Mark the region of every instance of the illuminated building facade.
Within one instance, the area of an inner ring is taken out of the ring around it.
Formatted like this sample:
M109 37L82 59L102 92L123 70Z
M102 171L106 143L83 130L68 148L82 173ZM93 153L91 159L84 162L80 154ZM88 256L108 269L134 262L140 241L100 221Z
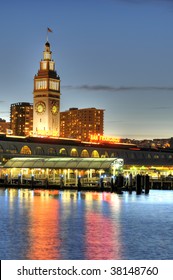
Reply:
M67 111L63 112L60 113L60 136L66 138L70 138L79 139L82 141L90 141L90 135L93 134L99 134L103 135L104 131L104 110L102 109L90 108L81 109L75 108L71 108Z
M37 161L37 165L34 165L34 177L42 175L47 176L47 167L43 168L43 163L42 159L51 158L52 163L52 167L48 166L51 170L49 176L51 178L53 172L52 168L57 170L55 171L57 178L56 180L59 180L59 160L62 163L61 170L63 176L68 178L71 173L71 169L73 169L73 176L74 178L79 175L83 177L82 170L85 170L88 176L92 175L92 179L95 173L93 165L89 169L93 169L90 174L83 159L87 160L88 158L102 159L106 161L115 158L124 160L123 172L124 176L131 174L135 177L138 173L143 175L148 174L153 180L166 177L170 175L173 176L173 150L167 149L153 149L139 148L132 144L123 143L109 144L93 143L93 144L72 139L59 139L43 137L16 137L8 135L0 135L0 163L2 167L10 159L19 158L22 163L22 158L27 159L28 157L28 164L22 170L24 176L26 167L31 167L30 160L32 158ZM104 164L99 168L97 176L107 171ZM0 169L0 177L7 173L5 167ZM81 158L82 167L78 166L78 160ZM80 171L76 174L76 168ZM8 170L10 176L12 170ZM15 176L19 176L17 172ZM173 180L172 182L172 188L173 186Z
M40 61L40 68L37 74L34 78L34 84L33 99L34 97L33 106L33 136L59 136L60 124L60 78L57 74L55 70L55 63L52 59L52 53L50 49L50 45L48 41L45 44L45 48L43 54L43 60Z
M25 136L29 135L33 128L33 106L31 103L25 102L19 102L21 103L17 103L11 104L10 113L10 124L13 136L14 135L21 136Z

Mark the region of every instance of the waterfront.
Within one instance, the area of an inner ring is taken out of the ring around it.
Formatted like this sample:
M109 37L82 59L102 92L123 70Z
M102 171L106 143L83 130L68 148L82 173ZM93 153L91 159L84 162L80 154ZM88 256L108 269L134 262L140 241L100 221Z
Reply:
M0 224L1 233L0 246L0 259L77 259L85 259L89 260L96 259L173 259L173 248L172 235L173 221L172 217L173 209L173 191L167 190L151 190L149 195L138 195L134 192L131 194L125 192L121 195L113 193L65 191L49 190L6 189L0 188L0 211L1 215Z

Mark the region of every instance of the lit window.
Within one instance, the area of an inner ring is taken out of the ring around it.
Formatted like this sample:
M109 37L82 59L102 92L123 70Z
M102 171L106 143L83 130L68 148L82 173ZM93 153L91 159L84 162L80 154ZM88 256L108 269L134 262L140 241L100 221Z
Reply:
M74 148L72 149L71 150L70 156L71 155L73 157L77 157L78 155L78 153L76 149Z
M53 148L49 148L48 150L48 154L51 155L56 155L56 150Z
M63 155L67 155L67 150L64 148L62 148L59 150L59 154Z
M20 153L23 154L31 154L31 149L27 146L23 146L21 149Z
M100 156L97 150L93 150L95 151L92 151L91 157L94 158L99 158Z
M158 159L159 157L159 155L155 154L154 157L154 159Z
M89 154L87 150L85 149L86 150L82 150L81 155L81 157L89 157Z

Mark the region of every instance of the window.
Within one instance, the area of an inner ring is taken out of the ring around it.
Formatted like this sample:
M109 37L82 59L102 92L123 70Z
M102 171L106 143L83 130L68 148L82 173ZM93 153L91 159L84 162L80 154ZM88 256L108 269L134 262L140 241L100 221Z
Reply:
M130 154L130 158L133 159L135 159L135 154L131 152Z
M48 154L51 155L56 155L56 150L53 148L49 148L48 150Z
M3 147L0 145L0 153L3 153L4 151Z
M31 149L27 146L26 145L22 147L20 153L21 154L31 154Z
M100 156L97 150L93 150L91 156L93 158L99 158Z
M44 153L44 152L43 148L39 147L36 147L35 150L35 154L38 155L43 155Z
M65 148L61 148L59 151L59 154L66 156L67 154L67 150Z
M15 145L10 145L9 148L7 148L6 152L9 153L14 154L18 153L18 151Z
M71 151L70 156L75 157L79 156L78 155L78 153L76 149L75 148L71 149Z
M157 154L155 154L154 157L154 159L159 159L159 155Z
M81 157L89 157L89 154L87 150L86 149L81 152Z
M36 90L45 89L47 88L47 81L46 80L42 80L40 81L36 81Z

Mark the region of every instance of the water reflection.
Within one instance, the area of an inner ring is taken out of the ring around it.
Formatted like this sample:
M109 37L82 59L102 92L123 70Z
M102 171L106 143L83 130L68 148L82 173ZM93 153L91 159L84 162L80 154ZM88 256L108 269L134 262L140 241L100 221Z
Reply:
M34 190L0 189L0 202L1 212L0 227L1 231L0 248L0 259L90 259L158 259L173 259L173 247L171 230L173 226L172 216L173 208L173 192L166 191L152 191L149 196L142 195L137 197L134 192L131 196L127 193L120 195L108 193L65 191L47 190Z
M85 217L86 223L86 259L121 259L121 248L120 235L119 228L120 230L119 218L120 202L117 198L117 195L112 194L108 193L98 193L93 195L93 202L89 209L86 213ZM101 202L101 204L94 204L94 200Z
M32 205L30 206L29 221L29 226L28 230L29 234L30 244L29 248L27 250L26 259L60 259L59 248L60 244L59 231L59 223L58 225L59 217L59 201L52 198L54 194L47 191L34 191L34 197Z

